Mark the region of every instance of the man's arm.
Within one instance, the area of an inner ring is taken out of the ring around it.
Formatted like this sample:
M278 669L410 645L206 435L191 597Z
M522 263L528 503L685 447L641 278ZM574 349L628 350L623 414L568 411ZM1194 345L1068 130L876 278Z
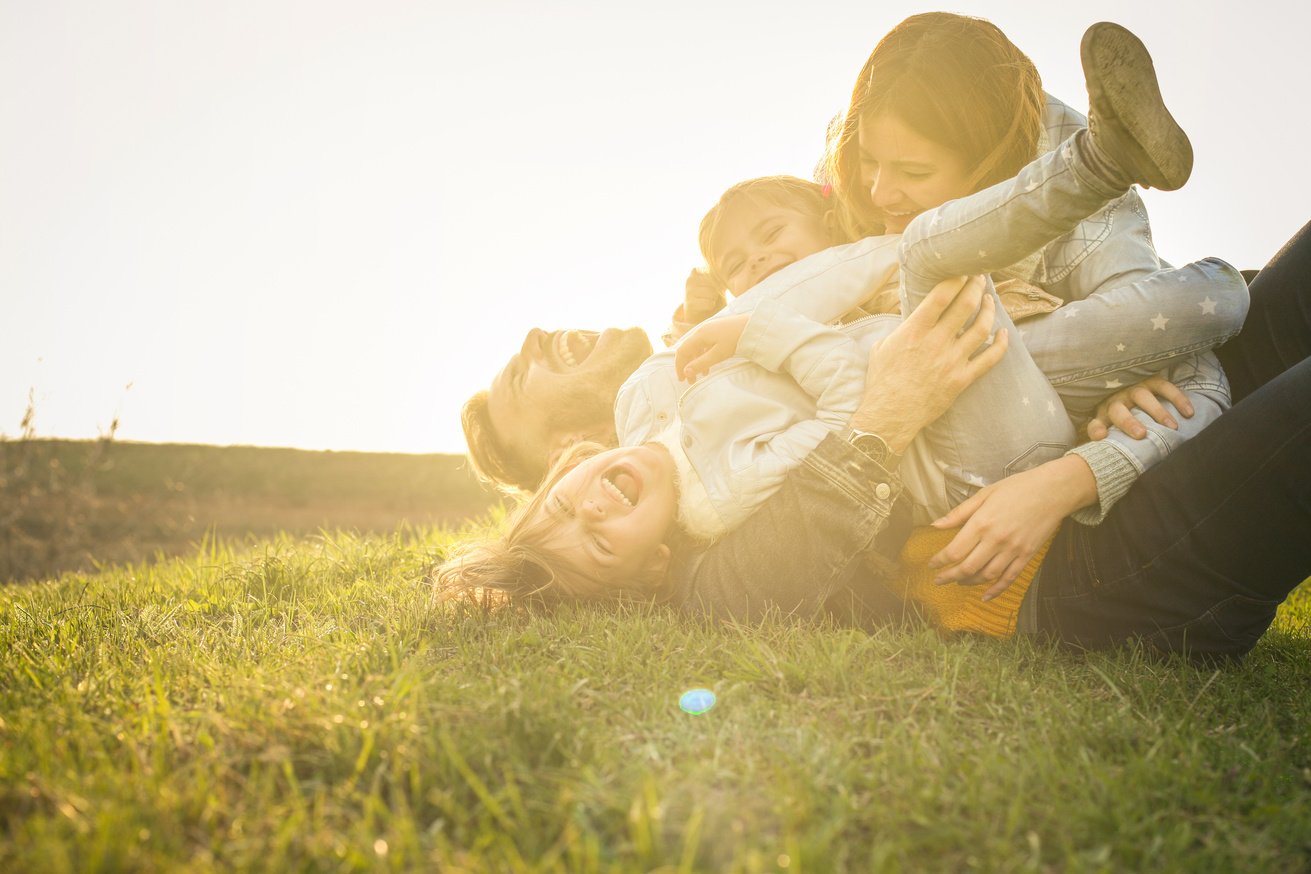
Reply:
M862 568L877 576L890 573L909 528L909 507L896 473L858 449L843 436L830 434L786 476L781 487L735 530L674 568L683 606L738 620L754 619L773 606L787 613L815 613L831 595L852 582ZM894 453L900 454L921 429L939 416L965 388L1002 359L1008 342L1004 332L984 352L974 355L991 331L994 313L982 281L951 280L940 284L906 321L870 354L864 393L851 423L855 429L879 435ZM977 311L978 316L969 328L964 327Z

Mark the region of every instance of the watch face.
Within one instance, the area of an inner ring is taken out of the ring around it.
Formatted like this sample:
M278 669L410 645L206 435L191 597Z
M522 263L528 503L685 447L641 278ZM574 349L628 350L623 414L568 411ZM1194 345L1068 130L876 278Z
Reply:
M890 453L886 443L876 435L868 434L859 434L853 441L854 445L863 452L878 460L884 460Z

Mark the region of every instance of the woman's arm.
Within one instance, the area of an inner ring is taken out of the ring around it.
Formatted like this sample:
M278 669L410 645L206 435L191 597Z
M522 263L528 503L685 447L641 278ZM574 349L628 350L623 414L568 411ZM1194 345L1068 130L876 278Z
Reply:
M1065 517L1097 501L1097 483L1090 466L1079 455L1067 455L1029 470L1014 474L983 488L933 524L940 528L961 527L951 543L930 560L929 567L942 570L935 579L940 583L953 582L970 585L992 580L997 581L984 593L983 600L991 600L1013 583L1030 559L1055 532Z

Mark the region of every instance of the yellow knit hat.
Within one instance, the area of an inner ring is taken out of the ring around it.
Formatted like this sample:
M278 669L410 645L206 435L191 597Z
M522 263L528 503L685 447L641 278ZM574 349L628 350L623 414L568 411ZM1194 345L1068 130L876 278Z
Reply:
M1014 634L1021 602L1051 543L1050 537L1027 564L1016 581L996 598L988 602L980 600L989 585L965 586L952 583L941 585L932 582L938 571L928 567L927 562L950 542L960 528L938 529L930 527L921 527L913 530L901 553L902 571L894 587L902 597L917 604L934 625L946 631L978 633L1005 639Z

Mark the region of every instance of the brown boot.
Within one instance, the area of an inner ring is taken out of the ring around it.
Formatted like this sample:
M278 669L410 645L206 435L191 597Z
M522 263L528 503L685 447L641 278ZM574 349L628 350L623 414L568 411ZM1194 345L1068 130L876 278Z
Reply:
M1142 42L1127 29L1108 21L1091 25L1082 39L1081 56L1089 97L1089 128L1094 146L1124 172L1129 182L1162 190L1174 190L1183 186L1191 173L1193 158L1192 147L1186 134L1173 118L1163 102L1151 57Z

